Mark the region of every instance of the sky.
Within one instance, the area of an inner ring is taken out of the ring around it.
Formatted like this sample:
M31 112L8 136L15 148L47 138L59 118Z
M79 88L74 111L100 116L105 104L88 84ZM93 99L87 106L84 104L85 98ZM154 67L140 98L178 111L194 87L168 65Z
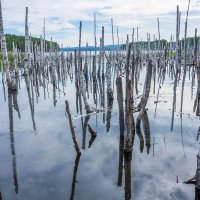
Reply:
M72 46L78 46L79 30L79 24L82 20L82 46L86 46L86 41L90 45L94 45L94 13L96 13L96 22L97 46L100 43L101 27L105 26L105 44L112 44L112 36L111 19L113 19L114 31L114 42L117 43L117 26L119 30L119 37L120 43L125 42L127 35L131 38L132 31L138 27L139 33L139 39L146 40L147 31L153 40L153 36L158 37L157 18L159 18L161 39L162 38L169 40L171 35L175 35L176 27L176 8L178 4L181 12L181 32L180 36L184 37L184 26L188 4L188 0L116 0L52 0L1 0L4 24L4 29L5 33L24 35L25 13L25 7L28 6L29 12L29 31L32 36L40 37L43 33L43 22L45 17L46 25L46 39L50 39L51 37L63 47ZM197 28L200 21L200 0L191 0L188 22L188 35L193 37L196 28Z

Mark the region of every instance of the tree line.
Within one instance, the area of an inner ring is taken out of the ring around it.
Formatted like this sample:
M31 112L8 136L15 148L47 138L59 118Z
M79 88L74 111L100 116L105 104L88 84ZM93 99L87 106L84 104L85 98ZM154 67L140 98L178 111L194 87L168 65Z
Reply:
M21 52L25 52L25 36L21 36L12 34L5 34L6 38L7 48L8 51L12 51L13 47L13 41L14 43ZM33 44L37 44L39 47L41 43L41 39L40 38L32 37L30 38ZM47 40L45 40L46 51L49 51L50 49L50 47L51 41ZM52 46L54 50L59 48L59 44L58 46L57 42L52 42Z

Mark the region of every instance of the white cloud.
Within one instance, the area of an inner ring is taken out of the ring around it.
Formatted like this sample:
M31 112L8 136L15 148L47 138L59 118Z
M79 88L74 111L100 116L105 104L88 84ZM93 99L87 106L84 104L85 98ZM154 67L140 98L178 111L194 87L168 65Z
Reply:
M130 0L120 1L122 0L104 0L100 1L94 0L78 0L74 1L68 0L56 0L58 1L50 0L20 0L16 1L10 0L2 0L4 24L5 30L10 32L10 29L15 30L21 34L24 34L24 23L25 7L29 6L29 22L30 32L34 35L38 36L42 35L43 23L43 19L46 18L46 26L47 36L51 36L56 40L66 45L77 46L78 30L78 21L83 20L83 45L88 41L91 45L93 42L93 13L97 12L97 33L100 37L101 25L105 25L106 39L106 44L111 43L111 30L110 19L114 18L114 25L120 27L120 37L126 37L126 34L131 34L132 28L138 26L140 29L140 38L146 39L146 32L157 35L157 16L160 20L161 36L168 39L171 34L175 34L176 6L179 5L183 15L182 19L182 29L184 24L186 11L187 10L188 0L170 0L166 1L154 0L149 1L145 0L136 1ZM191 14L194 10L196 15L189 16L188 33L193 35L194 29L197 25L195 23L200 16L198 13L200 10L200 4L196 1L191 1ZM184 32L183 28L182 33Z

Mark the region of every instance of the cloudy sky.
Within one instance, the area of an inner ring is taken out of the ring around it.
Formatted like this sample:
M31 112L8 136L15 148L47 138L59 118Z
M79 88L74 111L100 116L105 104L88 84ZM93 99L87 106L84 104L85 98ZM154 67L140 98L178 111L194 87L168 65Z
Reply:
M119 33L120 41L125 40L127 34L131 35L133 27L139 27L139 38L145 39L148 31L153 38L153 35L157 36L157 17L159 18L160 24L161 38L169 39L171 34L175 35L176 10L176 6L179 5L181 13L181 36L183 36L184 30L184 24L186 16L186 12L188 4L188 0L118 0L56 0L1 0L2 2L4 24L5 32L23 35L24 31L25 7L29 6L29 28L31 35L39 37L42 33L43 29L43 20L46 19L46 38L49 39L53 36L53 40L64 46L78 46L78 37L79 21L81 20L83 24L82 35L82 45L85 45L87 41L90 45L94 45L93 26L94 13L96 13L97 25L97 42L99 45L99 39L101 31L101 26L105 27L105 44L111 44L112 39L111 32L111 18L113 18L114 26L115 42L117 41L116 33L117 25L119 28ZM191 0L188 27L188 35L194 35L194 30L198 25L200 21L200 0Z

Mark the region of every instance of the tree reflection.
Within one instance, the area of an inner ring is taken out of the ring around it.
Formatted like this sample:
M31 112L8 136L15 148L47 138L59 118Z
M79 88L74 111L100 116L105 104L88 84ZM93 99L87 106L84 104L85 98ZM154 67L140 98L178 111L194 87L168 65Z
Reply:
M15 149L14 132L13 119L13 115L12 98L12 92L9 88L8 91L8 101L9 117L10 134L10 143L12 158L13 175L13 179L15 188L15 192L18 193L18 181L17 174L16 157Z
M75 189L77 181L77 173L80 159L81 155L82 154L77 154L74 165L73 177L72 184L71 193L70 200L73 200L74 199Z

